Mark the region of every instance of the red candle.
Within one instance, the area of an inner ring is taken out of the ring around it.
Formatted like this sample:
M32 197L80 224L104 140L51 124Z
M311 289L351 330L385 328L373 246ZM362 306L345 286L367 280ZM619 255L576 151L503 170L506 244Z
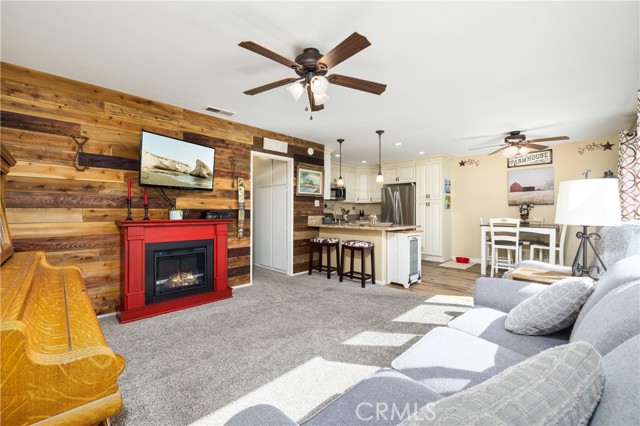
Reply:
M147 190L146 186L144 189L144 205L148 205Z
M127 199L130 200L131 200L131 179L129 176L128 181L128 195Z

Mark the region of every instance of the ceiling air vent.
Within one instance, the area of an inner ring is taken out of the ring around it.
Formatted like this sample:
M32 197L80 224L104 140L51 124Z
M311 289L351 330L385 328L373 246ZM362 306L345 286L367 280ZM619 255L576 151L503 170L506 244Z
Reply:
M236 114L235 112L230 111L211 106L207 106L203 109L206 111L214 113L228 116L232 116Z

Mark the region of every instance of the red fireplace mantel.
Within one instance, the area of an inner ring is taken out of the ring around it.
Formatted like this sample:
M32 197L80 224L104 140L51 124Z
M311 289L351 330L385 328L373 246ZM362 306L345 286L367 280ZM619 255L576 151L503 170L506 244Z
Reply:
M121 303L117 308L117 318L122 323L133 321L232 297L232 290L228 287L227 264L227 225L233 220L218 219L214 220L149 220L123 221L118 223L123 230L124 238L124 276L124 282L122 290ZM202 293L181 298L145 305L145 244L198 240L213 239L214 254L213 265L213 291Z

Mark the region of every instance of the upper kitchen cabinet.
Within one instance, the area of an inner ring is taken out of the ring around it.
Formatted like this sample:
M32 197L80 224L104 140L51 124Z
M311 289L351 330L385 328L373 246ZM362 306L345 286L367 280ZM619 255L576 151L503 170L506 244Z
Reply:
M416 164L416 194L417 198L432 199L440 199L443 197L444 177L443 175L444 159L440 158L433 158Z
M382 171L384 178L384 183L387 184L398 183L411 182L415 182L416 178L416 170L415 163L405 163L401 164L395 164L387 165L382 167Z

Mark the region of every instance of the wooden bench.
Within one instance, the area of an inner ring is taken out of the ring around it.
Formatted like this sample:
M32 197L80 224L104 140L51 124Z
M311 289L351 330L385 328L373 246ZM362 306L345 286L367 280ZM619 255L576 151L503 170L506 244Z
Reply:
M79 269L75 267L55 267L48 264L43 251L17 252L2 265L1 278L1 325L1 394L0 425L15 425L31 424L46 425L89 425L97 423L119 412L122 406L122 398L116 381L124 366L124 359L108 347L87 293Z

